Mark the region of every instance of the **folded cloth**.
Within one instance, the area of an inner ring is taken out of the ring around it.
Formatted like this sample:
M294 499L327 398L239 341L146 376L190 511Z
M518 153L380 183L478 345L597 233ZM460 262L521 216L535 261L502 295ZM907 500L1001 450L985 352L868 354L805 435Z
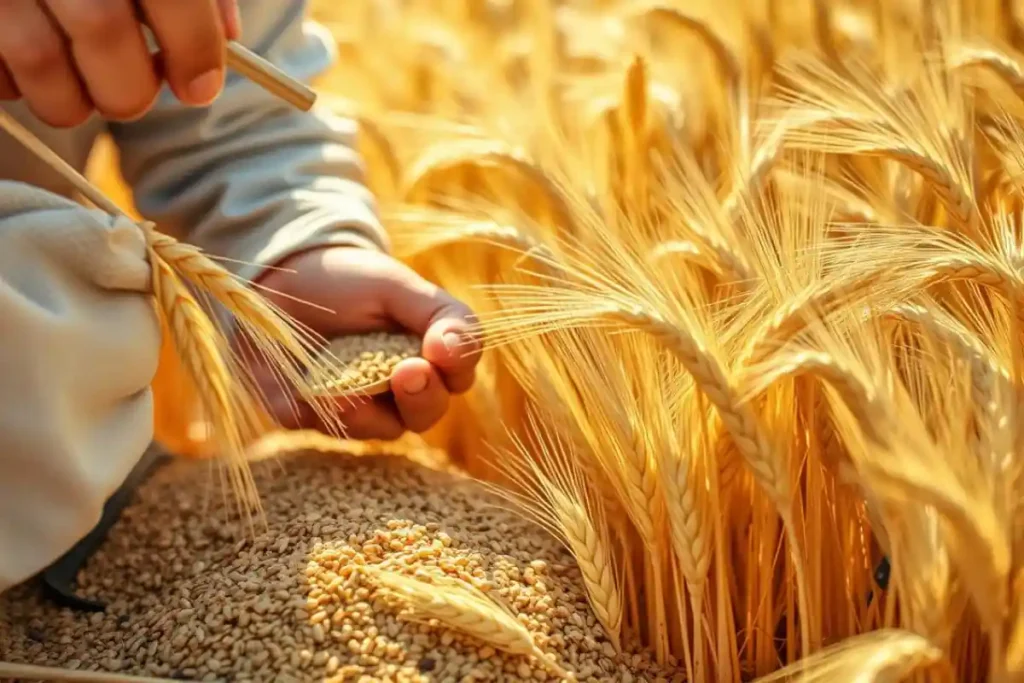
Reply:
M157 315L151 295L151 277L142 230L128 219L118 219L26 184L0 180L0 592L36 574L68 550L97 524L106 500L126 478L153 438L153 404L150 386L157 369L161 338Z

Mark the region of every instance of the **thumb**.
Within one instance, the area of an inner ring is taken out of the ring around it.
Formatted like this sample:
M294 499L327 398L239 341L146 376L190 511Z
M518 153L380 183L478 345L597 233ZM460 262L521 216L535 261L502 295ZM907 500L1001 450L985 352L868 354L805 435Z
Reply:
M390 285L382 295L385 312L393 321L406 330L421 337L423 357L442 372L451 383L453 390L459 391L467 376L471 379L473 370L479 358L480 344L471 333L475 317L469 307L444 290L424 279L407 266L401 265L402 273L390 281Z

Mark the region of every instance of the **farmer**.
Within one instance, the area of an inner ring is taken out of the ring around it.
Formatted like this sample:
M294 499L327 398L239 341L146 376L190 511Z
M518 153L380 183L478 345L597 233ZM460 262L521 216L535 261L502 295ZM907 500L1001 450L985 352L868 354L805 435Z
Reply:
M393 396L354 407L338 405L350 437L394 439L407 430L424 431L444 415L451 394L467 391L473 380L476 355L465 351L468 308L391 257L354 148L354 124L323 112L301 113L233 73L225 79L225 40L235 39L305 82L331 66L335 46L329 34L304 20L308 2L297 0L203 0L1 0L0 13L0 106L80 170L99 134L109 131L119 150L121 166L140 212L166 232L222 257L240 275L285 295L275 302L323 336L401 327L423 337L423 358L404 361L394 372ZM152 382L160 344L158 325L148 296L149 272L138 227L70 201L72 188L8 136L0 137L0 592L40 571L88 533L99 519L104 502L124 479L152 440ZM311 416L282 409L276 417L289 427L305 427ZM148 51L139 18L149 27L160 50L156 59ZM281 396L270 396L271 406L288 406Z

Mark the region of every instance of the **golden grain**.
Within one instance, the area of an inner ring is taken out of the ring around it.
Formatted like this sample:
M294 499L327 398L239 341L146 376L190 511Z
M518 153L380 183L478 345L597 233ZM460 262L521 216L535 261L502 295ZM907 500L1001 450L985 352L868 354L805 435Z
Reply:
M406 334L369 333L346 335L332 339L320 362L320 366L310 378L313 394L323 396L358 395L373 395L385 392L389 389L391 376L398 364L405 360L420 355L422 342L418 336Z

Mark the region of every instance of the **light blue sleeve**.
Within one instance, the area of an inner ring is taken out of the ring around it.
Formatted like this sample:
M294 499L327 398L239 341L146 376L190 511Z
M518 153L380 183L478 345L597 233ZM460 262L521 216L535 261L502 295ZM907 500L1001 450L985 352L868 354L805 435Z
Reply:
M364 183L364 169L356 148L356 122L319 110L307 113L296 110L230 70L223 94L208 108L190 108L179 103L166 87L154 109L140 121L110 126L120 152L122 172L132 188L137 209L167 233L181 237L215 254L258 266L227 264L238 274L251 279L264 267L305 248L333 244L388 249L387 239L377 217L374 199ZM336 57L336 45L327 31L307 19L307 0L241 0L243 44L306 84L330 67Z

